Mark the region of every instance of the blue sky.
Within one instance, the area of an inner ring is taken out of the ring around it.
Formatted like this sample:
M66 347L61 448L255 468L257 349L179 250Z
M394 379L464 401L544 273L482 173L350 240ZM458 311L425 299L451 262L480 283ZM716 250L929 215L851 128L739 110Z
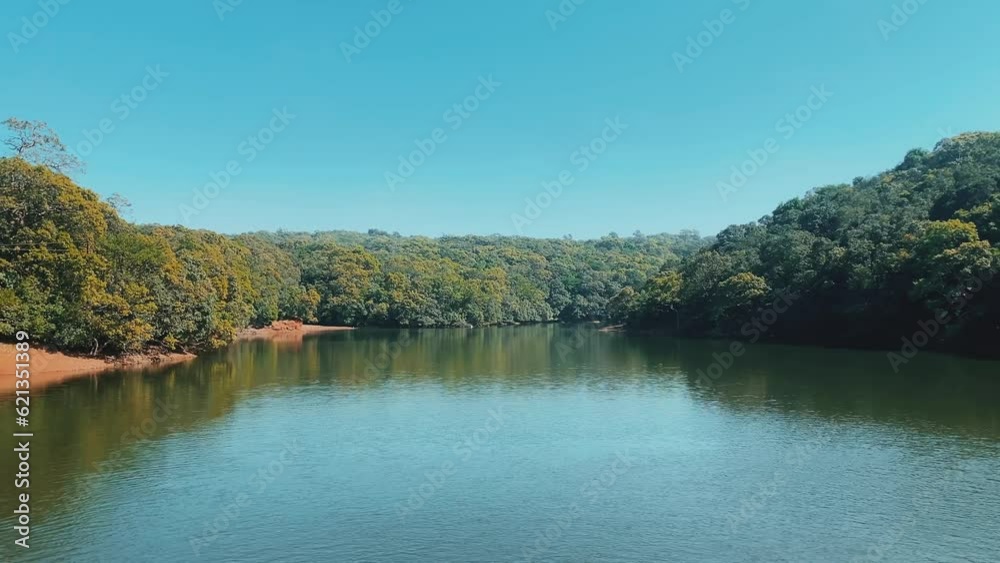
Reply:
M135 220L239 232L261 229L320 230L377 228L409 234L515 234L588 238L612 232L674 232L690 227L710 235L729 224L756 220L784 200L816 187L891 168L909 148L931 146L945 134L973 130L1000 130L999 75L996 60L1000 3L988 0L843 0L836 2L733 0L670 2L659 0L505 0L243 1L234 7L221 0L146 2L63 0L50 18L35 0L7 0L2 10L0 114L48 121L69 145L85 151L88 170L78 181L105 196L117 191L133 202ZM721 198L718 186L749 158L749 151L768 155L740 187ZM400 159L415 151L418 138L434 151L391 189L385 173L399 173ZM195 194L229 167L236 172L216 196L198 202ZM88 151L86 132L101 129L110 131ZM526 198L546 205L535 215L526 210ZM34 30L22 18L45 23ZM367 25L373 36L355 37ZM372 23L374 10L387 24ZM825 101L811 93L825 87ZM555 190L560 174L569 181Z

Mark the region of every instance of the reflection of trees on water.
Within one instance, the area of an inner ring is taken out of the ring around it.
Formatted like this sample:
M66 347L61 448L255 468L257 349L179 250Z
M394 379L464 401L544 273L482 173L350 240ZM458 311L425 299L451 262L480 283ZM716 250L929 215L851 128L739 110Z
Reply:
M632 387L655 393L685 393L697 401L708 401L731 410L779 409L788 413L885 424L908 429L969 435L994 440L1000 437L1000 381L997 377L997 364L923 353L898 374L892 372L884 353L758 345L750 347L710 386L698 386L697 371L706 370L731 343L706 341L678 341L655 336L602 333L589 326L540 325L530 327L396 331L366 330L322 335L287 341L247 341L202 357L193 362L139 373L111 374L77 380L39 392L32 402L32 492L33 507L41 514L62 508L67 488L77 487L83 478L113 458L112 472L132 468L143 446L123 445L122 437L152 418L160 402L170 405L174 413L147 433L150 440L198 428L227 415L248 393L318 384L346 393L396 385L436 385L447 393L474 387L530 390L565 387L582 388L594 393ZM5 498L14 498L13 480L4 480L0 489ZM10 434L0 439L0 448L14 448ZM0 407L12 418L13 403L6 399ZM7 457L9 476L13 457Z

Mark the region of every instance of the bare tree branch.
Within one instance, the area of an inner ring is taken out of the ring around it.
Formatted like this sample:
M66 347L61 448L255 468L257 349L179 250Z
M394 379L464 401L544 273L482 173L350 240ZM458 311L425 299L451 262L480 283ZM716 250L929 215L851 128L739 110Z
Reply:
M34 164L45 165L61 173L70 173L74 171L84 172L85 165L77 156L69 152L58 136L45 122L24 120L11 117L1 122L9 131L9 136L2 141L14 155Z

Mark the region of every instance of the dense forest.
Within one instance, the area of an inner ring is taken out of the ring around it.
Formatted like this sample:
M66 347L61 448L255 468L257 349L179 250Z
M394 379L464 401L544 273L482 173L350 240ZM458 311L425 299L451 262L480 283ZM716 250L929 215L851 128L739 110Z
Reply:
M54 348L97 354L123 354L147 349L196 350L226 345L243 328L288 318L333 325L409 327L470 326L541 322L598 320L681 335L892 348L934 322L930 346L995 355L1000 331L1000 299L990 283L1000 264L1000 134L975 133L944 140L932 151L914 149L892 170L845 185L826 186L785 203L757 222L732 226L708 240L691 231L676 234L612 236L586 241L495 236L408 237L384 232L256 233L231 236L174 226L134 225L118 213L128 203L116 195L104 200L66 175L80 166L43 122L7 120L9 156L0 158L0 339L22 329Z
M782 204L761 220L724 229L712 244L676 267L668 266L642 286L625 288L610 306L611 317L638 327L654 327L689 336L705 336L903 350L927 347L994 356L1000 355L1000 296L992 282L1000 263L1000 133L972 133L941 141L933 151L911 150L897 167L869 178L856 178L851 184L826 186Z
M0 335L7 339L17 330L29 331L35 340L60 349L100 354L123 354L154 347L169 350L196 350L221 346L233 340L240 329L284 318L333 325L409 327L470 326L540 322L606 319L608 303L626 287L637 287L665 267L674 267L708 243L696 234L609 236L590 241L533 239L501 236L407 237L383 232L261 233L232 236L174 226L134 225L122 219L118 211L126 202L116 195L105 201L59 171L77 166L43 123L8 120L7 127L16 133L7 143L13 155L0 159Z

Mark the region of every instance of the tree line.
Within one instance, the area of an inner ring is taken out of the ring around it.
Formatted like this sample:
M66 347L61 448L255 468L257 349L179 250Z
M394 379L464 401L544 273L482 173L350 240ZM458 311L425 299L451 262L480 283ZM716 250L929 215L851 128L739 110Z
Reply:
M772 213L752 223L730 226L717 235L713 243L685 259L678 267L668 266L641 285L626 287L609 305L610 317L635 327L654 328L681 335L746 339L752 335L783 342L902 350L907 357L925 347L996 356L1000 355L1000 295L992 283L1000 263L1000 133L970 133L941 141L932 151L912 149L898 166L871 177L857 177L852 183L820 187L778 206ZM749 324L784 296L795 295L794 302L767 324Z
M191 351L222 346L232 341L241 329L287 318L332 325L408 327L477 326L536 322L600 320L606 317L609 302L626 287L639 286L667 264L677 264L707 243L698 233L616 236L586 241L494 236L408 237L382 232L256 233L231 236L174 226L132 224L121 217L118 209L128 203L116 195L105 201L64 174L80 164L67 156L57 136L42 123L8 119L10 155L0 160L0 337L8 337L18 330L28 331L36 342L65 350L109 355L138 352L150 348Z
M67 156L57 136L42 123L8 119L10 156L0 158L0 339L25 329L39 342L61 349L101 354L131 353L154 347L170 350L195 350L225 346L244 328L287 318L332 325L407 327L477 326L558 321L602 321L673 334L843 346L897 348L922 330L927 341L916 345L995 355L1000 328L1000 298L991 283L1000 264L1000 133L972 133L941 141L933 151L912 149L896 168L848 184L825 186L784 203L756 222L730 226L709 240L693 232L580 240L490 236L409 237L387 232L262 232L231 236L174 226L136 225L122 219L118 211L126 202L115 195L105 201L64 174L80 164Z

